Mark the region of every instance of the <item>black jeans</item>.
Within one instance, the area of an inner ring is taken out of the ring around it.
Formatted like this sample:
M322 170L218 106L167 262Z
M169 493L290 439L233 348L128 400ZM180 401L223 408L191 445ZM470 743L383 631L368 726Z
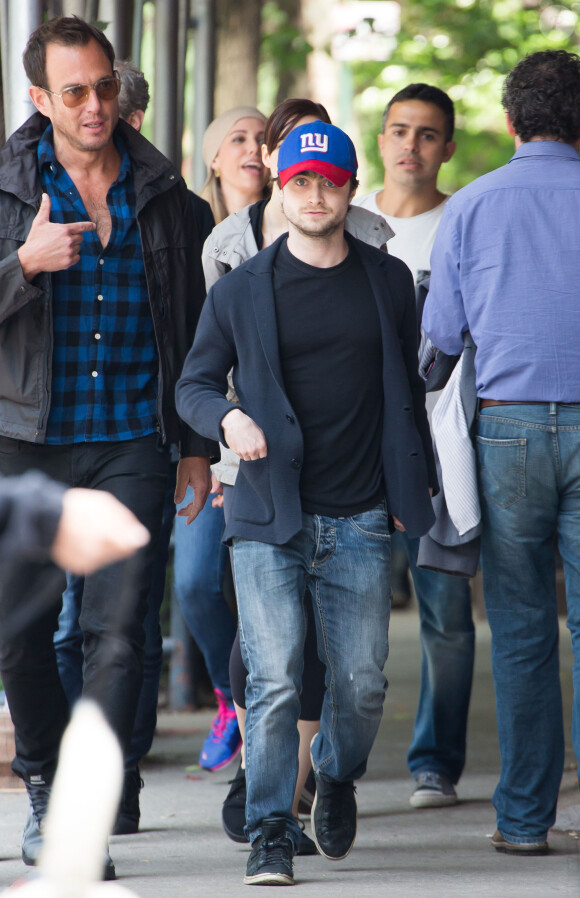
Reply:
M80 619L85 660L83 695L96 698L119 738L124 752L128 750L141 686L144 638L143 620L145 616L153 561L155 556L169 469L169 451L160 445L157 433L136 440L52 446L41 445L0 437L0 473L8 477L34 468L68 485L109 491L128 507L151 532L151 542L132 559L109 566L85 578ZM60 681L53 642L65 579L48 560L27 559L25 563L15 561L2 572L0 587L0 670L15 728L16 756L12 770L25 779L39 775L49 783L53 777L61 735L68 721L68 706ZM17 631L11 633L17 620Z

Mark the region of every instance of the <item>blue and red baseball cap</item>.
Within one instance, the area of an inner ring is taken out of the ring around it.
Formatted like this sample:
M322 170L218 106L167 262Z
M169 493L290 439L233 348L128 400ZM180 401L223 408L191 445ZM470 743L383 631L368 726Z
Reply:
M289 133L280 147L278 159L278 173L282 188L293 176L306 171L313 171L322 175L338 187L342 187L352 175L356 175L358 166L354 145L348 135L336 126L320 121L316 121L297 127Z

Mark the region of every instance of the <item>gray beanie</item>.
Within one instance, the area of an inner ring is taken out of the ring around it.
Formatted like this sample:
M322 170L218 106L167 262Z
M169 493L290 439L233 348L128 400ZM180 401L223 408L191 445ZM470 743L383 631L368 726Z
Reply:
M202 147L203 158L208 169L217 155L222 144L226 136L238 120L245 118L253 118L265 122L266 118L259 110L254 107L248 106L238 106L226 111L213 120L204 133Z

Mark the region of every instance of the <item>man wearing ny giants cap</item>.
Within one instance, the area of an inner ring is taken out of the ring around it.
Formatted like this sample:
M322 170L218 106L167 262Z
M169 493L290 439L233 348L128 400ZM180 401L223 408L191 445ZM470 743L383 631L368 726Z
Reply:
M331 860L347 856L356 835L356 806L353 781L362 776L380 722L386 685L383 669L388 653L390 534L394 526L419 536L432 526L429 492L436 482L422 385L417 375L415 306L412 276L404 264L344 233L344 220L356 187L357 158L350 138L336 127L317 121L292 130L280 149L278 166L283 207L290 232L212 287L176 393L179 414L199 431L228 445L242 458L225 538L233 544L242 651L248 670L246 739L247 831L252 847L244 881L248 884L292 884L292 858L300 839L300 828L291 811L297 765L299 700L306 618L303 601L313 599L320 655L328 668L320 731L310 746L318 790L311 819L318 850ZM231 367L240 406L226 401L227 375Z

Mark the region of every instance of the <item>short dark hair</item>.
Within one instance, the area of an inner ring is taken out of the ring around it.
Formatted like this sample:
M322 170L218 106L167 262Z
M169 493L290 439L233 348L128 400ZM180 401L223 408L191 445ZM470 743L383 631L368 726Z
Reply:
M269 153L273 152L276 148L294 128L300 119L306 116L313 116L318 120L331 124L329 114L323 105L306 98L288 98L279 104L274 110L266 122L264 136L264 143Z
M442 90L434 86L422 82L410 84L396 93L388 103L383 114L382 129L384 131L389 112L394 103L412 100L418 100L438 106L445 115L445 142L451 141L453 137L455 122L454 104L450 97Z
M569 143L580 137L580 58L577 54L561 50L547 50L530 54L519 62L505 80L502 93L502 104L507 112L516 134L525 143L535 137L558 139Z
M121 79L121 87L119 95L119 116L125 120L133 113L138 110L146 111L150 99L149 86L144 74L129 60L115 60L114 67L118 72Z
M23 54L23 61L26 74L32 85L44 88L48 87L46 75L46 46L51 43L67 46L86 46L91 40L95 40L102 48L110 62L113 71L115 57L113 47L102 31L95 26L76 16L60 16L42 24L30 36Z

